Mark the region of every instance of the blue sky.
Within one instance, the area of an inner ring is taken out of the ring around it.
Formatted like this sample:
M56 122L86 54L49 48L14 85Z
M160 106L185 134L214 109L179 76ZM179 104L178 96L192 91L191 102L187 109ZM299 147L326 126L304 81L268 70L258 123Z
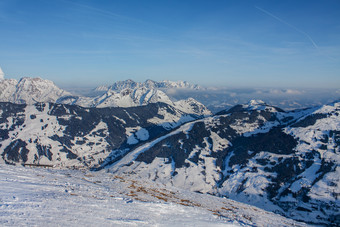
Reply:
M184 80L202 85L217 86L256 87L283 87L340 88L340 1L336 0L262 1L222 1L176 0L170 1L134 0L109 1L99 0L0 0L0 66L8 78L19 78L24 76L39 77L52 80L59 85L93 86L103 84L110 84L118 80L132 79L138 81L149 79L158 80L168 79L173 80Z

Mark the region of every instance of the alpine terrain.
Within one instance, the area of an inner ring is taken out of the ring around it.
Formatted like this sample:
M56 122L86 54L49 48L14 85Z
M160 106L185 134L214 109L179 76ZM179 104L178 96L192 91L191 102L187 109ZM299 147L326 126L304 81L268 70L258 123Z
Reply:
M96 186L104 197L111 195L113 188L131 199L152 202L161 201L208 210L229 223L234 219L236 225L271 225L272 221L264 222L256 217L261 213L270 220L280 220L277 226L304 225L295 221L311 224L340 225L339 215L340 207L340 150L340 101L316 107L291 111L285 111L255 99L246 104L238 105L213 115L205 106L194 99L173 100L161 90L175 88L197 89L184 82L159 82L149 81L137 83L130 80L115 83L111 86L97 88L98 96L77 96L58 88L53 82L37 78L23 78L19 81L4 79L0 80L0 174L9 176L1 183L13 191L13 182L17 182L16 186L29 184L28 180L16 179L16 168L5 167L5 164L55 168L62 172L56 173L57 182L65 183L61 176L80 175L66 190L78 196L93 196ZM46 188L56 188L53 174L42 171L43 176L49 179ZM31 180L34 173L20 169L21 173ZM7 195L1 200L15 204L3 190L0 194ZM279 214L267 213L261 209ZM34 185L42 185L35 181ZM294 220L285 219L281 215Z
M340 155L339 151L340 139L340 102L335 102L324 106L289 112L267 105L260 101L252 101L247 104L236 106L227 111L222 111L214 116L187 123L163 137L159 138L141 146L131 152L119 162L111 167L111 171L117 174L128 173L170 186L173 186L197 192L223 196L239 201L257 206L294 219L316 224L339 224L340 194Z

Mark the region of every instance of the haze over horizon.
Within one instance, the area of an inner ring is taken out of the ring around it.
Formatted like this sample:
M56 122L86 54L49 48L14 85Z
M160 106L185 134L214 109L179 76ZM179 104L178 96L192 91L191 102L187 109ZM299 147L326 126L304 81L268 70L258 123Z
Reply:
M0 65L7 78L19 78L25 76L40 77L51 80L61 86L94 86L111 83L121 80L132 79L139 82L151 79L156 81L165 80L182 80L205 86L324 88L339 89L340 79L340 2L335 0L317 1L216 1L212 2L202 1L94 1L62 0L46 1L2 0L0 4L0 26L2 30L0 41Z

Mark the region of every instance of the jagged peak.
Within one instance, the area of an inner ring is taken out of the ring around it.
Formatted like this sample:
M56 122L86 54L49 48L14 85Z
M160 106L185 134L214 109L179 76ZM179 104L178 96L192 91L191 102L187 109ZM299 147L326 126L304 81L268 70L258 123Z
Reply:
M112 90L121 91L122 89L129 88L134 89L140 87L152 88L163 89L168 89L172 88L179 89L193 89L197 90L202 88L201 87L197 85L193 85L189 83L186 81L177 81L163 80L159 82L149 79L148 79L143 82L136 82L131 79L126 79L128 80L118 81L116 82L110 86L100 86L95 89L97 91L102 91L111 89Z
M34 83L40 82L44 83L53 84L54 86L54 82L49 80L43 79L39 77L23 77L19 80L18 84L22 83L31 82L36 82Z
M4 92L0 93L0 101L6 101L16 103L20 103L33 104L37 102L55 102L63 96L68 96L72 93L67 92L55 85L52 81L43 79L38 77L34 78L30 77L22 77L19 81L13 80L5 80L1 81L1 86Z

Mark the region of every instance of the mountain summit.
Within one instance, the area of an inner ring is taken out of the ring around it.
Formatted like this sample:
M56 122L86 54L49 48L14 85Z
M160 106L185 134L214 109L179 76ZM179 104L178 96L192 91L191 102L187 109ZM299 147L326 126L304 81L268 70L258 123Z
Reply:
M40 102L47 102L63 104L78 105L84 107L96 107L100 108L109 107L134 107L160 102L168 104L188 114L194 114L198 116L205 116L213 114L202 104L194 99L181 100L174 102L160 88L187 87L195 88L196 87L186 82L172 82L168 81L158 82L148 80L143 83L137 83L131 80L119 81L109 87L98 87L96 91L101 91L101 94L91 97L74 95L56 86L52 81L36 78L24 77L19 80L9 79L0 80L0 101L21 104L27 104L31 105Z
M0 80L3 80L4 78L4 73L1 68L0 66Z
M61 96L71 95L70 93L57 87L52 81L46 80L40 78L36 78L24 77L18 81L13 79L5 79L0 82L0 101L5 102L9 102L21 104L24 103L29 104L33 104L39 102L56 102Z

